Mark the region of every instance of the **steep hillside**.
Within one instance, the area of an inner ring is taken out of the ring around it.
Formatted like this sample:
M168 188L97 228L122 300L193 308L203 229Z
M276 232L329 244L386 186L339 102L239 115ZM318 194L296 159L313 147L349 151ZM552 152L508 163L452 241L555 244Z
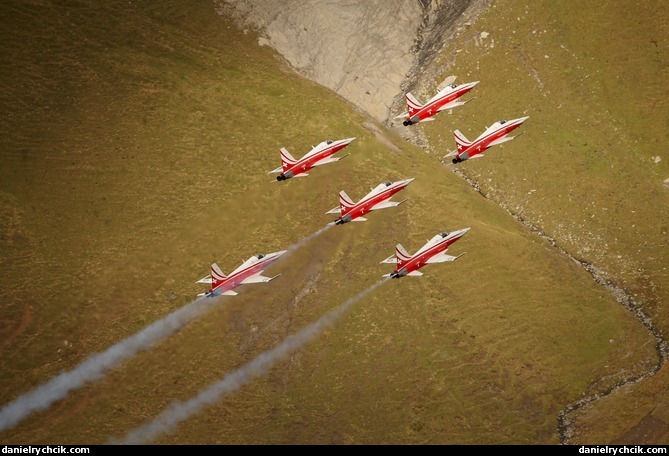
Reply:
M655 397L664 395L667 373L663 370L651 380L669 354L667 306L669 287L667 228L669 224L669 160L659 145L667 143L667 75L667 28L669 9L659 0L641 5L610 0L584 9L579 2L471 1L421 1L404 3L410 14L398 14L388 2L374 5L375 14L359 6L354 27L345 12L358 3L312 1L306 9L289 4L255 7L253 2L230 2L248 25L253 24L261 28L261 42L275 47L300 73L335 90L378 118L390 106L387 123L403 138L440 157L454 148L453 131L457 128L473 139L495 120L530 115L523 140L489 151L493 159L461 165L451 169L565 254L579 263L653 334L660 362L640 377L630 376L621 385L649 379L641 389L647 401L632 417L622 410L606 434L607 442L628 434L634 439L646 433L627 429L635 423L653 422L648 438L663 440L669 431L669 416L655 413ZM457 82L482 81L470 95L478 100L434 123L407 129L391 118L405 110L404 93L409 90L423 100L430 98L445 82L455 78ZM330 42L338 55L347 55L346 75L341 75L328 64L311 58L308 64L292 56L330 55ZM407 40L398 40L393 27L413 32L413 47L398 60L403 65L384 65L386 52L407 48ZM345 78L351 73L373 87L374 97L363 96L327 78ZM599 396L589 396L569 407L579 408ZM414 24L419 9L423 18L417 28ZM385 33L383 41L371 38L375 33ZM387 84L403 74L402 84ZM321 32L313 23L323 24L328 32ZM299 39L282 39L287 34L297 34ZM383 16L383 27L375 20Z
M425 267L425 276L391 281L357 304L336 326L236 394L222 398L155 442L172 443L559 443L558 413L578 398L649 370L658 362L651 335L577 264L565 257L420 149L405 144L329 90L304 79L279 62L271 49L257 46L258 35L240 32L209 3L184 1L126 2L4 2L0 8L0 26L5 37L0 46L9 63L1 69L2 98L0 200L2 219L0 291L2 403L6 403L192 301L202 288L195 283L215 260L228 272L251 254L289 248L333 219L323 213L335 205L339 189L356 198L381 181L416 177L405 191L410 200L400 207L371 214L366 223L337 226L309 242L267 271L283 275L269 284L240 287L238 296L221 299L210 312L60 401L0 434L5 443L104 443L157 416L172 400L185 400L375 282L390 269L380 263L399 242L413 252L438 231L473 228L449 253L467 253L456 262ZM346 160L313 171L308 178L276 183L266 172L278 166L280 146L301 155L319 140L356 136Z
M540 231L580 262L656 335L658 350L666 361L669 348L665 338L669 331L669 254L668 241L669 219L669 158L659 145L668 142L669 90L665 82L669 74L669 43L667 29L669 10L664 2L651 2L641 6L623 2L601 2L584 10L579 2L510 2L497 2L470 27L464 29L451 48L436 58L420 84L428 91L447 75L458 74L463 82L471 79L483 81L474 89L476 100L439 122L421 128L433 154L438 157L455 148L452 132L457 128L473 139L495 120L529 115L522 138L489 151L485 159L459 164L456 169L486 195L535 230ZM666 401L667 367L663 362L647 374L664 365L655 377L639 382L631 375L636 393L621 391L601 404L607 411L592 403L591 422L583 423L584 430L574 437L575 441L624 442L666 442L669 437L669 405Z

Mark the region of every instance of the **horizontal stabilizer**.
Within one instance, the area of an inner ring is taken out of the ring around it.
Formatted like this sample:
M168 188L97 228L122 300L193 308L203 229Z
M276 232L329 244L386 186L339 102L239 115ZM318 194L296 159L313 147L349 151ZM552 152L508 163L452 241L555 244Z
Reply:
M213 283L213 279L210 274L207 276L197 281L196 283L212 284Z
M398 202L389 201L385 201L381 202L370 208L370 210L377 210L395 207L401 204L406 201L408 200L406 198L405 200Z
M367 221L367 219L363 217L358 217L354 219L351 221L358 222L363 222Z
M409 114L405 112L405 113L399 115L393 118L396 119L407 119L409 118Z
M421 122L430 122L436 120L436 118L434 117L426 117L428 118L424 118L419 121Z
M485 156L484 154L479 154L475 155L469 158L472 159L481 158Z
M310 174L306 173L298 173L300 174L296 174L292 177L298 178L296 177L306 177Z
M266 283L274 279L280 275L280 274L273 277L267 277L259 274L255 274L257 275L250 276L244 279L241 283L241 284L262 283Z
M283 172L283 168L281 167L279 167L269 172L268 174L279 173Z
M457 155L457 150L455 150L451 152L446 155L442 156L444 157L448 157L455 156Z
M339 206L334 208L329 211L328 211L324 214L340 214L341 212L341 208Z
M227 292L222 293L222 295L233 296L239 295L238 294L238 293L232 290L225 291Z
M381 263L395 264L397 263L397 259L395 255L391 255L391 256L380 262Z
M409 273L408 272L407 276L411 276L416 277L421 276L424 274L421 272L417 271L413 271Z

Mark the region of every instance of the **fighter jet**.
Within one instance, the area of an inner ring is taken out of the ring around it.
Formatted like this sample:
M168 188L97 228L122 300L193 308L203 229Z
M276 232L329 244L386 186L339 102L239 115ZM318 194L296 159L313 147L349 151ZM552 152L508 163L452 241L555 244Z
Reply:
M399 119L405 119L402 125L408 126L416 123L435 120L433 116L442 111L451 109L465 104L470 100L463 102L457 101L460 97L471 90L480 81L475 81L467 84L459 85L453 83L445 87L426 103L423 106L410 92L406 94L407 108L408 112L394 118Z
M504 120L500 120L489 127L475 140L471 143L458 129L454 133L457 149L444 156L447 157L454 156L452 163L458 163L473 158L479 158L484 156L482 152L491 147L514 139L521 135L513 136L507 136L511 131L519 127L523 122L529 118L529 116L508 121Z
M455 242L471 229L469 227L451 232L443 232L436 235L413 255L409 255L400 243L396 245L396 254L385 259L380 263L389 263L397 265L395 271L385 275L382 277L399 278L406 276L421 276L424 274L417 270L428 264L453 261L463 255L453 256L447 255L446 252L451 244Z
M372 189L366 196L356 203L343 191L339 192L340 206L325 213L328 214L341 214L341 216L329 225L335 224L336 225L343 224L352 221L366 221L367 219L362 216L373 210L378 210L397 206L406 201L394 202L389 200L394 194L402 190L414 180L414 178L393 182L385 182Z
M276 173L280 173L275 180L281 181L295 177L305 177L309 175L305 173L314 167L338 161L347 156L348 154L338 158L332 158L331 156L350 144L356 137L334 141L330 140L324 141L314 147L300 159L296 160L285 148L281 148L281 158L282 166L269 172L269 174Z
M264 269L277 260L287 250L271 253L254 255L244 262L236 269L228 275L224 274L216 263L211 264L211 274L195 282L200 283L210 284L210 288L207 292L198 294L197 297L214 297L222 295L233 296L239 294L232 290L243 284L258 283L265 283L270 281L279 276L267 277L261 275Z

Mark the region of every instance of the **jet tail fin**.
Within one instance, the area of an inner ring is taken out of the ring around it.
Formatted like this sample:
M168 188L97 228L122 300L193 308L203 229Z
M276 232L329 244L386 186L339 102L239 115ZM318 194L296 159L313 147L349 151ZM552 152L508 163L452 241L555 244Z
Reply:
M396 262L398 266L399 270L404 264L405 263L411 259L411 256L401 244L397 244L396 247Z
M454 134L455 140L457 147L457 151L460 151L469 147L472 143L466 137L463 133L458 130L455 130Z
M420 110L423 106L423 104L421 103L416 99L414 95L407 91L406 96L407 107L408 113L408 117L410 118L414 115L416 111Z
M340 209L340 214L345 215L349 210L355 206L355 204L351 198L347 195L345 191L341 190L339 193Z
M288 150L283 147L280 150L282 165L282 170L285 170L289 168L294 165L297 161L288 151Z

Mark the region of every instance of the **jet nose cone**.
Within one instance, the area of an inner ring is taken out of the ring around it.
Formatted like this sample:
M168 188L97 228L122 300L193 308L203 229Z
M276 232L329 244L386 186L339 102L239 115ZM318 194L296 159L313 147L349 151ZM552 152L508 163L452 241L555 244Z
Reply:
M342 141L346 144L349 144L355 140L357 138L355 137L351 137L353 138L348 138Z
M457 231L457 233L461 236L467 233L471 228L469 227Z
M412 178L408 179L401 181L404 185L408 185L409 184L415 180L415 178Z
M526 117L522 117L519 119L521 123L525 121L530 117L528 116L524 116Z
M279 251L271 253L266 254L265 257L267 259L274 259L279 257L288 251L286 250L281 250L283 251Z

